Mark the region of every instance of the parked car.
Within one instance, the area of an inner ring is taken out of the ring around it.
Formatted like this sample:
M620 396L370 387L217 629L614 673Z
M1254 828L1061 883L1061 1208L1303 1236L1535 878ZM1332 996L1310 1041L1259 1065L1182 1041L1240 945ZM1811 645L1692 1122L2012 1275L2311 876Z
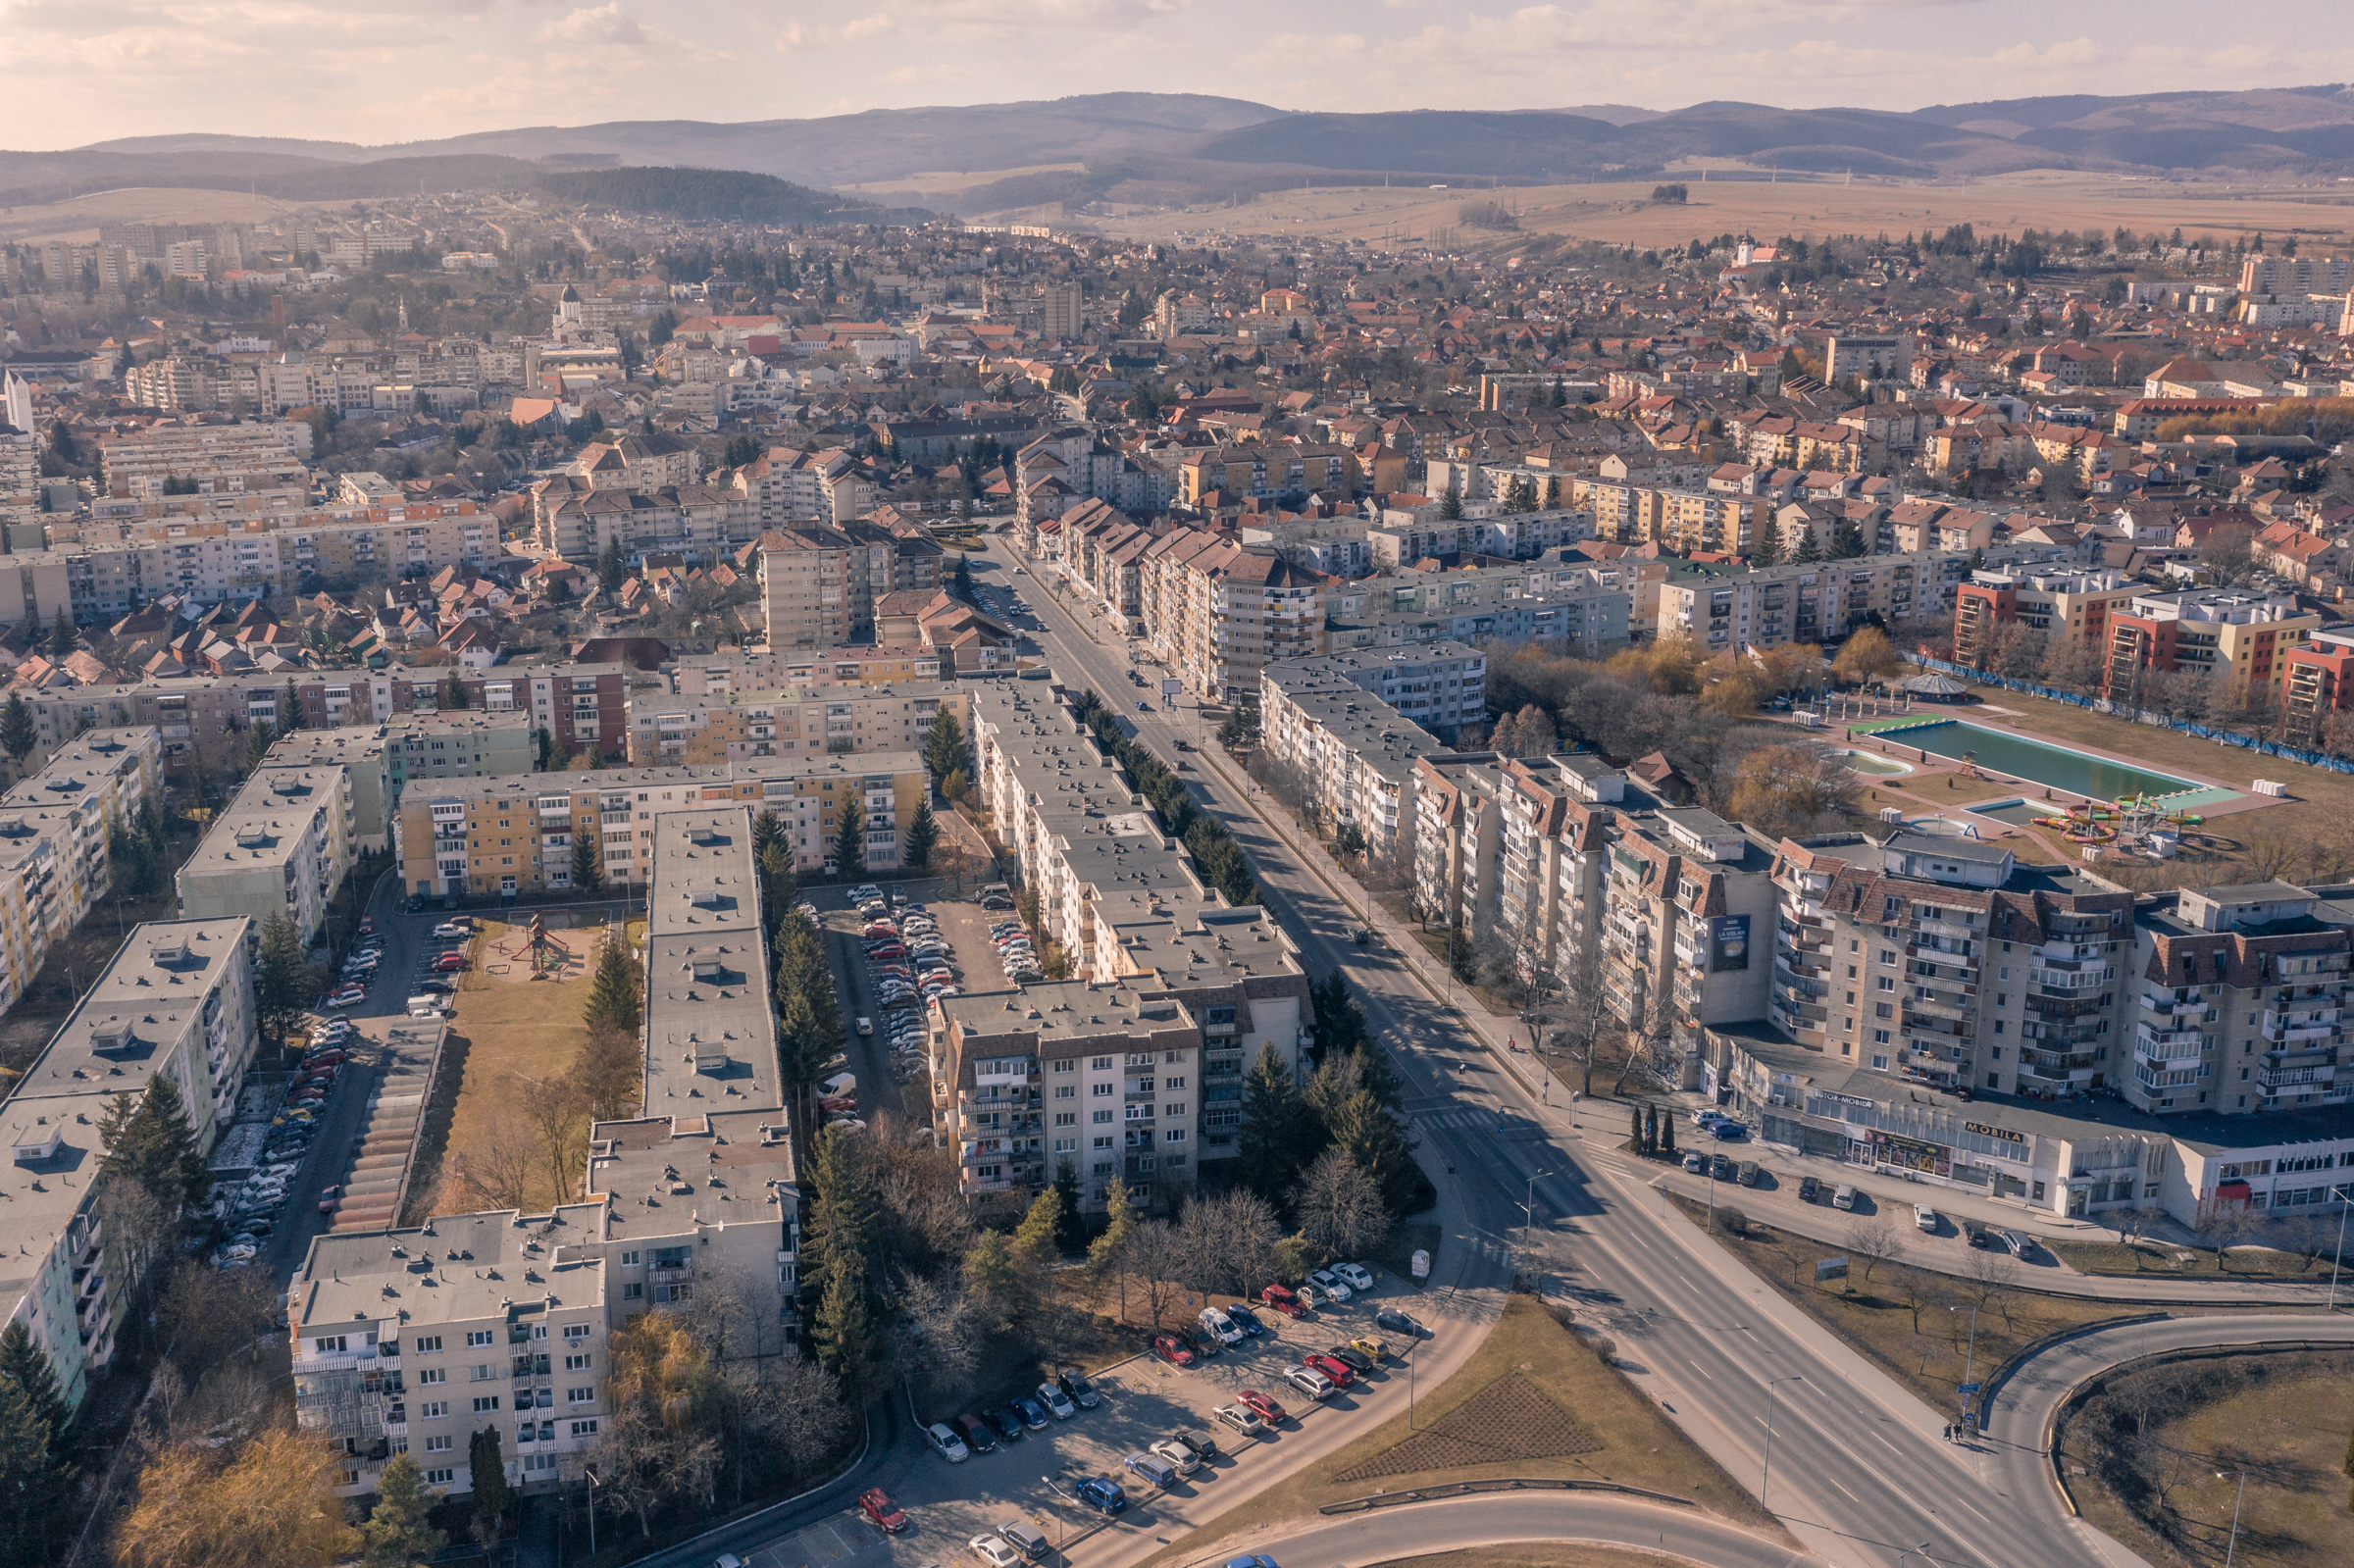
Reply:
M1369 1292L1375 1288L1375 1280L1369 1270L1359 1263L1344 1263L1334 1265L1331 1272L1359 1293Z
M1201 1468L1201 1459L1189 1448L1173 1439L1163 1439L1150 1444L1149 1452L1174 1466L1180 1476L1191 1476Z
M907 1528L908 1521L903 1511L898 1508L882 1489L876 1487L861 1494L858 1500L861 1512L874 1524L888 1534L899 1534Z
M1011 1399L1009 1409L1032 1431L1043 1430L1049 1425L1050 1418L1047 1408L1039 1399L1026 1394L1017 1394Z
M1216 1307L1205 1307L1198 1316L1198 1321L1204 1334L1214 1337L1218 1341L1229 1346L1242 1342L1247 1334L1225 1313Z
M1994 1229L1975 1219L1965 1219L1961 1223L1965 1238L1969 1245L1982 1248L1988 1246L1994 1234Z
M1260 1293L1260 1299L1267 1306L1289 1317L1297 1319L1305 1317L1306 1309L1293 1290L1280 1285L1267 1285Z
M956 1417L955 1424L957 1431L973 1451L979 1453L994 1452L998 1445L991 1424L975 1414L968 1413Z
M1270 1425L1280 1424L1287 1417L1284 1409L1277 1401L1258 1391L1252 1389L1244 1389L1237 1391L1237 1401L1255 1413Z
M1705 1169L1709 1162L1709 1156L1700 1149L1690 1149L1683 1154L1681 1162L1682 1170L1697 1173Z
M1057 1420L1070 1420L1076 1415L1076 1409L1069 1397L1052 1383L1042 1383L1036 1390L1037 1400Z
M1198 1358L1186 1342L1175 1334L1165 1333L1153 1337L1151 1347L1151 1352L1169 1365L1181 1368L1189 1368L1195 1365Z
M1332 1382L1336 1388L1344 1390L1353 1387L1356 1377L1351 1368L1341 1361L1329 1355L1310 1353L1303 1356L1302 1365L1320 1373Z
M1802 1177L1799 1184L1798 1192L1802 1202L1812 1203L1817 1201L1819 1190L1819 1183L1816 1177L1810 1175Z
M1327 1399L1339 1391L1337 1386L1320 1371L1308 1365L1287 1368L1282 1375L1285 1382L1309 1398L1316 1400Z
M999 1538L1027 1560L1033 1562L1043 1561L1052 1553L1052 1546L1042 1534L1026 1522L1015 1520L1001 1524L998 1531Z
M1739 1185L1755 1188L1760 1184L1762 1169L1758 1161L1752 1160L1739 1162L1736 1173L1736 1179Z
M437 924L431 929L431 936L435 938L444 939L460 939L470 936L472 933L470 925L452 921Z
M1376 1312L1375 1321L1377 1326L1407 1336L1410 1339L1418 1339L1421 1331L1420 1326L1412 1317L1401 1309L1393 1307L1385 1307Z
M1714 1137L1721 1140L1737 1140L1746 1137L1748 1130L1744 1123L1725 1119L1711 1124L1709 1130Z
M1213 1412L1214 1416L1245 1436L1255 1437L1265 1431L1266 1423L1257 1413L1245 1405L1237 1403L1217 1407Z
M964 1462L970 1455L970 1451L962 1441L947 1425L935 1422L925 1429L925 1438L930 1446L944 1459L951 1463Z
M1124 1491L1117 1483L1105 1477L1090 1476L1079 1481L1073 1490L1082 1502L1106 1514L1116 1514L1124 1510L1127 1500Z
M1349 1300L1354 1293L1350 1286L1329 1270L1316 1270L1309 1275L1309 1279L1318 1290L1335 1302Z
M993 1533L972 1537L968 1543L971 1550L994 1568L1020 1568L1021 1558L1014 1548Z
M1140 1476L1157 1488L1165 1490L1176 1486L1181 1476L1175 1464L1155 1453L1138 1452L1129 1455L1123 1462L1126 1469Z
M1100 1396L1087 1378L1077 1373L1062 1373L1056 1381L1059 1388L1066 1394L1082 1409L1095 1409L1101 1403Z
M1374 1360L1350 1344L1329 1346L1325 1354L1330 1358L1339 1361L1359 1377L1373 1371Z
M1360 1336L1350 1340L1351 1346L1376 1363L1389 1359L1392 1351L1386 1341L1370 1336Z
M1930 1234L1936 1234L1940 1227L1939 1216L1932 1206L1924 1204L1915 1204L1914 1211L1916 1225L1919 1231Z
M1186 1429L1173 1434L1173 1441L1182 1445L1199 1460L1203 1462L1214 1461L1220 1454L1214 1436L1205 1430Z
M1852 1185L1842 1184L1836 1187L1832 1198L1832 1204L1835 1208L1843 1210L1853 1210L1856 1202L1856 1189Z
M1247 1305L1238 1302L1222 1309L1230 1321L1252 1338L1262 1337L1267 1331L1266 1327Z
M1696 1126L1707 1128L1719 1121L1726 1119L1726 1113L1714 1107L1703 1107L1693 1111L1691 1119Z
M2036 1244L2031 1238L2021 1232L2005 1229L1998 1233L2000 1241L2014 1256L2022 1260L2032 1255Z

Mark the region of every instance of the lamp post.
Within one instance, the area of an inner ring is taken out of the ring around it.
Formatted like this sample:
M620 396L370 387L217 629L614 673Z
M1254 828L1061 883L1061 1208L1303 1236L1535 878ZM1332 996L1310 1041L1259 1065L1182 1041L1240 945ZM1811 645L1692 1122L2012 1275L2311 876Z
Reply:
M1761 1480L1760 1502L1771 1512L1767 1499L1770 1469L1771 1436L1771 1423L1776 1388L1781 1383L1806 1381L1800 1374L1780 1379L1767 1381L1766 1385L1768 1391L1768 1407L1766 1420L1766 1439Z
M1906 1557L1919 1552L1923 1557L1924 1561L1928 1561L1927 1548L1930 1543L1925 1542L1918 1545L1906 1548L1899 1556L1892 1568L1901 1568Z
M1964 1382L1966 1386L1974 1385L1974 1333L1979 1304L1973 1304L1970 1310L1970 1325L1968 1354L1966 1360L1966 1374ZM1975 1396L1974 1391L1966 1391L1963 1395L1963 1415L1965 1424L1974 1427L1974 1412ZM1947 1311L1954 1312L1960 1308L1948 1306Z
M591 1469L584 1467L584 1475L588 1489L588 1525L590 1540L591 1557L596 1554L594 1520L594 1488L598 1483Z
M2339 1235L2333 1264L2327 1310L2333 1313L2346 1229L2346 1204L2354 1198L2354 1183L2330 1188L2330 1196L2341 1204Z
M1527 1198L1524 1204L1524 1220L1522 1245L1523 1255L1527 1252L1532 1242L1533 1217L1533 1187L1535 1181L1549 1177L1555 1173L1549 1172L1531 1173L1527 1182Z
M2227 1547L2226 1568L2230 1568L2235 1552L2236 1535L2240 1520L2247 1472L2243 1470L2236 1472L2217 1472L2217 1479L2227 1479L2236 1474L2238 1482L2233 1520Z

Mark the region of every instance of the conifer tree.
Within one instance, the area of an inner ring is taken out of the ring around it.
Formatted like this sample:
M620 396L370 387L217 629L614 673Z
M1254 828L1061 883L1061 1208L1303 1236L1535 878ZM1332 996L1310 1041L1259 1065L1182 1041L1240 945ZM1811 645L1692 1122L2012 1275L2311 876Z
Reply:
M1288 1205L1304 1162L1315 1152L1307 1130L1312 1121L1302 1099L1294 1076L1272 1045L1267 1045L1254 1064L1244 1086L1242 1121L1238 1131L1238 1173L1244 1186L1280 1210Z
M927 799L920 800L909 824L902 862L907 869L920 871L927 869L939 836L938 823Z
M20 768L38 743L36 725L28 705L25 702L21 693L11 693L5 705L0 705L0 745Z
M427 1491L419 1468L411 1454L395 1454L380 1477L376 1503L370 1516L360 1527L362 1568L410 1568L430 1561L445 1543L446 1535L429 1524L435 1497Z
M602 945L583 1020L592 1030L607 1030L626 1035L636 1035L643 1018L638 966L628 949L627 936L617 933Z
M575 890L592 893L601 889L603 883L601 852L599 841L592 831L576 835L572 852L572 883Z
M844 797L837 817L835 850L840 876L861 875L866 869L863 790L854 784Z
M487 1426L475 1432L470 1441L470 1476L473 1492L473 1515L472 1530L479 1543L489 1549L502 1536L506 1518L514 1505L514 1492L505 1475L498 1429Z

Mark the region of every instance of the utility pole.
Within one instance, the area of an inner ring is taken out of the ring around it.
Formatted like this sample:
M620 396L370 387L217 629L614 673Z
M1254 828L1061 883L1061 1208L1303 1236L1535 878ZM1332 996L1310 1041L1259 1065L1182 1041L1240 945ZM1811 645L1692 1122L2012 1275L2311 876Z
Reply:
M2243 1470L2236 1472L2217 1472L2217 1479L2227 1479L2235 1473L2239 1479L2232 1525L2227 1548L2226 1568L2230 1568L2235 1554L2236 1537L2241 1515L2241 1506L2244 1502L2244 1491L2247 1472Z
M2330 1195L2341 1204L2339 1235L2333 1264L2327 1311L2334 1313L2335 1296L2341 1264L2346 1226L2346 1206L2350 1199L2354 1199L2354 1185L2331 1187Z
M1770 1469L1771 1435L1771 1421L1776 1388L1782 1383L1806 1381L1803 1376L1795 1375L1770 1381L1766 1384L1768 1391L1768 1407L1766 1420L1766 1441L1759 1497L1761 1504L1770 1510L1767 1500Z

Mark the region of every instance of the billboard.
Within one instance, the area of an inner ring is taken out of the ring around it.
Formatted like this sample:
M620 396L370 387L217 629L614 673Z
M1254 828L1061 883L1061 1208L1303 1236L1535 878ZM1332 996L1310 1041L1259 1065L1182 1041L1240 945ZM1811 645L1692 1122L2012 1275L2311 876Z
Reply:
M1178 694L1182 689L1182 681L1174 678L1164 678L1160 683L1161 692L1166 697Z
M1751 962L1749 954L1751 916L1744 915L1714 917L1711 922L1711 973L1720 973L1746 970Z

